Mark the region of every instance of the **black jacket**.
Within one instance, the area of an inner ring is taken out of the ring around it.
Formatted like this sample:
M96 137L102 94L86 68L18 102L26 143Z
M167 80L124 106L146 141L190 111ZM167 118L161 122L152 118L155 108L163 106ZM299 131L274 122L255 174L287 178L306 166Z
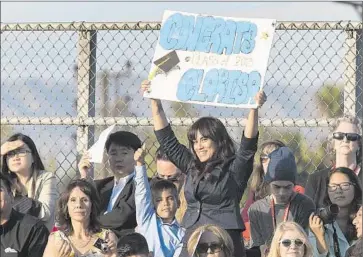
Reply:
M253 169L253 165L254 155L257 149L257 137L250 139L242 137L240 148L232 158L225 160L223 164L216 167L211 171L211 178L206 181L204 177L200 177L194 180L190 169L190 165L194 159L193 155L188 148L179 143L169 125L165 128L161 130L155 131L158 141L169 158L179 169L187 174L185 183L184 192L187 203L187 209L183 219L182 226L188 229L197 225L212 224L218 225L225 229L237 229L244 230L245 228L241 218L239 204Z
M119 195L117 199L111 212L104 214L107 209L109 203L113 188L114 184L114 177L107 177L107 178L99 180L94 181L100 196L101 200L101 210L100 221L103 228L111 229L116 235L120 239L124 235L130 232L133 232L137 225L136 220L135 193L135 189L134 180L130 179L127 183L124 188Z
M314 202L316 206L316 208L320 208L325 207L324 204L324 199L327 193L327 186L329 174L331 172L332 168L333 167L330 167L319 171L315 171L315 172L309 175L306 186L305 190L305 194L311 198ZM362 171L360 171L359 178L362 187L362 181L361 179Z
M13 210L10 217L9 221L4 224L0 226L0 256L3 257L17 256L20 257L29 257L42 256L46 246L48 240L49 232L43 223L38 219L34 217L27 214L23 214L14 210Z

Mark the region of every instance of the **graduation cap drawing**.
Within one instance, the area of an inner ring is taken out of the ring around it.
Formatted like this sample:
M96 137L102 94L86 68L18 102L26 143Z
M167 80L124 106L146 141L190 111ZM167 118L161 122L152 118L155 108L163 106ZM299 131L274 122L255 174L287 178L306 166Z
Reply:
M152 80L160 70L165 73L166 73L173 69L180 61L178 56L175 50L171 52L170 52L162 57L154 61L154 63L156 66L150 73L148 78L150 79L148 80Z

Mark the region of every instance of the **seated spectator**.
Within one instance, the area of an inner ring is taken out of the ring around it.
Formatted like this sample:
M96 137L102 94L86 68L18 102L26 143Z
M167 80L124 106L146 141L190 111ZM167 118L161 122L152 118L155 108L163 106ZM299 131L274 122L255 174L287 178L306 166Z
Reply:
M134 155L135 151L141 147L141 141L135 134L125 131L119 131L110 135L106 142L105 146L109 159L110 168L114 176L98 180L93 180L101 199L101 208L100 221L103 228L111 229L119 238L123 235L134 231L136 225L135 189L134 179L135 171L135 164ZM82 157L78 166L82 178L87 178L91 181L89 175L90 161L90 157L86 152Z
M50 232L53 227L54 223L55 204L58 197L56 182L56 179L53 173L45 171L44 166L39 155L35 144L31 138L25 135L19 133L11 136L1 147L1 154L3 158L2 173L9 174L12 180L13 185L12 192L14 195L14 199L13 208L19 212L29 214L42 220Z
M154 183L151 190L149 185L144 162L144 156L143 149L140 149L135 152L136 170L135 182L136 186L135 192L136 216L138 227L138 232L145 236L150 250L155 256L162 257L171 257L173 256L178 245L181 244L185 231L180 227L178 222L175 219L175 214L179 205L178 192L176 186L171 182L167 180L160 180Z
M290 149L286 147L281 147L268 154L269 159L266 176L264 180L269 186L270 195L253 203L250 208L248 214L250 222L251 232L251 247L259 247L263 256L265 256L275 230L278 224L285 221L294 221L307 230L309 225L309 215L315 210L315 206L312 200L305 195L294 192L294 186L296 182L297 168L294 155Z
M336 123L333 127L332 132L329 137L329 150L335 154L335 161L332 166L326 169L314 172L309 176L305 191L306 194L313 199L317 208L324 207L324 201L327 185L327 179L332 170L338 167L345 167L351 169L360 178L362 174L361 170L362 144L361 138L362 134L362 123L359 119L352 116L345 116L336 120ZM362 180L360 179L360 184L362 188Z
M119 242L118 255L118 257L153 257L153 255L149 251L148 245L146 240L145 237L138 233L131 233L122 237ZM157 257L156 254L154 257Z
M30 215L21 213L13 209L13 195L11 191L12 186L10 178L1 172L0 177L0 256L5 257L17 256L20 257L27 257L42 256L48 239L49 232L43 223L38 219Z
M353 221L354 226L355 226L358 239L347 251L345 257L359 257L363 256L363 246L362 227L362 206L361 206L355 217Z
M164 151L159 147L156 152L156 160L157 172L151 181L151 185L156 182L162 179L168 180L172 182L178 188L180 204L175 216L179 224L182 220L187 207L187 205L184 194L184 182L185 176L168 158Z
M163 148L159 147L156 152L156 160L157 172L153 178L151 183L154 183L162 179L171 181L177 188L177 189L179 193L184 183L184 180L185 176L168 158L168 157L162 149Z
M83 179L79 179L70 182L65 191L62 195L58 202L57 219L59 226L59 230L50 235L43 257L86 257L117 257L117 239L115 235L112 231L100 228L100 224L98 220L99 212L99 205L100 201L97 192L91 183Z
M313 257L313 250L312 246L309 241L306 233L303 228L294 222L283 222L278 225L273 237L268 255L268 257Z
M188 241L187 246L188 253L190 257L233 257L234 247L233 242L227 231L220 227L215 225L203 225L195 230L191 235Z
M351 169L343 167L334 169L329 175L327 191L325 195L324 207L326 208L335 203L339 207L339 211L336 217L332 216L330 219L322 218L318 215L312 213L310 217L310 233L309 238L314 248L314 257L324 257L328 255L331 257L344 257L347 250L356 239L356 232L354 228L352 216L358 212L362 199L362 190L359 184L358 178Z
M274 140L265 142L260 146L261 152L259 160L255 166L250 180L250 190L247 196L247 199L241 211L241 214L246 227L246 230L242 233L246 243L250 242L250 226L248 216L248 212L249 208L254 202L263 198L269 195L268 184L264 182L264 177L266 173L269 160L268 155L273 151L280 147L284 147L286 145L284 143L278 140ZM308 172L304 171L298 175L297 182L293 191L304 194L305 180L304 176Z

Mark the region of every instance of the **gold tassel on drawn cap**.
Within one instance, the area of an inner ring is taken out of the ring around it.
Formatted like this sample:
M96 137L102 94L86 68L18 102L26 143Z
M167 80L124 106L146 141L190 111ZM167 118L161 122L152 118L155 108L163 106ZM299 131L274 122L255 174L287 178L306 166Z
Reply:
M154 62L154 63L156 66L150 73L148 77L149 80L152 80L156 76L159 69L166 73L173 69L180 61L178 56L175 50L168 53L155 61Z

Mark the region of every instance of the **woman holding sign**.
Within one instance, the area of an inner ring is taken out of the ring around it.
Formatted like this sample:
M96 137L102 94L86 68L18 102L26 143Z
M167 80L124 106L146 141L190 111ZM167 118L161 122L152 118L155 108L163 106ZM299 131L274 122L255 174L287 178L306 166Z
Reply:
M253 169L254 155L257 149L258 129L258 109L251 109L248 118L247 124L243 133L239 150L235 150L234 144L225 127L221 121L212 117L202 117L191 126L188 132L189 148L179 143L168 122L160 101L156 99L151 99L151 106L155 132L159 143L168 157L180 170L186 174L185 187L185 196L187 203L187 210L184 216L182 224L187 230L184 242L188 241L189 236L198 226L209 224L215 224L225 229L233 240L236 257L244 256L245 252L241 237L241 233L245 228L239 213L239 204ZM254 97L259 107L266 101L266 95L261 91ZM149 91L150 81L144 81L141 86L143 92ZM184 247L181 256L186 256L186 248Z

